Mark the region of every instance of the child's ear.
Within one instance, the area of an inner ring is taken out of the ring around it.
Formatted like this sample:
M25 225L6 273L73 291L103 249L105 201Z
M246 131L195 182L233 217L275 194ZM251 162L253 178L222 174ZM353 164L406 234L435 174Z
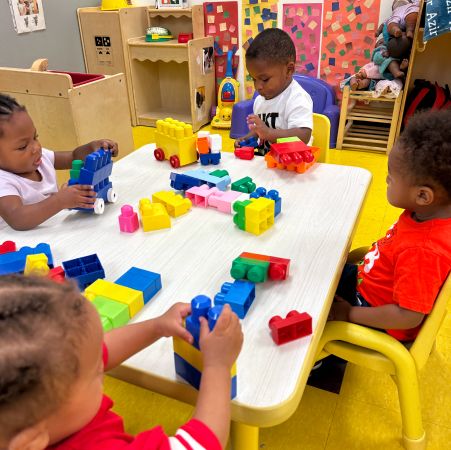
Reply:
M294 74L295 72L295 63L292 61L290 61L287 65L287 74L290 76Z
M49 444L49 435L46 427L43 421L20 432L13 437L9 444L7 448L9 450L43 450L47 448Z
M427 186L420 186L417 188L416 201L417 205L420 206L427 206L433 203L433 202L435 198L435 194L433 189Z

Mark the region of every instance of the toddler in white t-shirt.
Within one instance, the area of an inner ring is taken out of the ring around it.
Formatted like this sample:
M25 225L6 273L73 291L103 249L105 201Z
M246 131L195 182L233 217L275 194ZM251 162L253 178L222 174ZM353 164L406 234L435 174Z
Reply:
M18 104L16 100L4 94L0 94L0 228L8 225L17 230L28 230L34 228L64 209L69 208L93 208L96 196L91 186L85 185L62 186L58 191L55 169L70 169L73 160L79 159L84 160L86 156L95 151L100 147L111 150L114 157L118 154L118 148L116 143L107 139L94 141L70 151L54 152L42 148L39 142L36 129L31 118L24 107Z
M265 147L269 150L269 144L275 142L278 138L295 136L307 144L311 143L311 138L313 126L313 103L310 95L292 78L295 70L296 49L289 35L280 29L272 28L263 31L254 39L246 52L246 68L253 79L255 88L259 95L255 100L253 107L253 113L247 117L250 132L245 136L235 141L235 146L239 146L240 142L254 136L258 137L260 141L266 143Z

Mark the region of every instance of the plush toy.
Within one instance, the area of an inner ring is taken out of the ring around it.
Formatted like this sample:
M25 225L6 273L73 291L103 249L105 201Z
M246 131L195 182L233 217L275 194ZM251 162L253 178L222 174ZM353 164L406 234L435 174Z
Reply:
M375 35L377 37L382 33L384 24L387 25L389 34L394 37L401 37L404 30L408 38L413 39L414 32L419 12L419 0L394 0L392 7L392 15L383 23L378 28Z

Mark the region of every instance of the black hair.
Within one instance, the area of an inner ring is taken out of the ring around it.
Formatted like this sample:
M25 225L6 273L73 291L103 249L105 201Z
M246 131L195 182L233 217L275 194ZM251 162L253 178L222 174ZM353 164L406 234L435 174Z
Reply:
M2 132L1 121L9 120L13 113L17 112L26 111L26 108L22 105L21 105L13 98L8 95L0 93L0 138L4 132Z
M425 184L430 183L433 185L442 187L446 192L450 200L451 198L451 108L446 109L424 111L416 114L411 118L396 144L402 149L404 160L408 174L412 176L415 182Z
M259 33L252 42L246 52L246 60L251 60L260 59L271 63L282 64L286 64L290 62L295 62L296 58L296 50L293 42L289 35L284 31L278 28L268 28Z
M400 59L409 58L410 52L412 45L412 40L404 35L399 37L391 37L387 44L387 49L389 56L393 58Z

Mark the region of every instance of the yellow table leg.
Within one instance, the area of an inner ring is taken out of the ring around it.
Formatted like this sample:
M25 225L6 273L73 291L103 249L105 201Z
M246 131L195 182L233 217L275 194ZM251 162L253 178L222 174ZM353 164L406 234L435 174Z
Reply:
M259 429L258 427L250 426L245 424L232 421L231 428L231 446L232 450L258 450L258 437Z

